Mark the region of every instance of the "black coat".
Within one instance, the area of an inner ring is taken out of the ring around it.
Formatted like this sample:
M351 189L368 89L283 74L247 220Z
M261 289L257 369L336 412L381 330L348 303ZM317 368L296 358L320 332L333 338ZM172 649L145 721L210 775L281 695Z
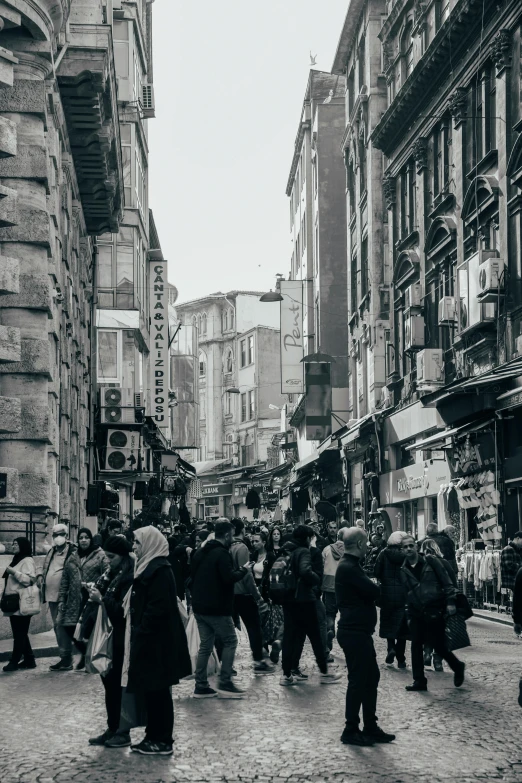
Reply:
M401 568L404 562L404 554L399 546L388 546L379 553L374 569L374 575L380 582L380 603L381 609L380 614L379 637L384 638L407 638L406 613L406 590L401 577Z
M123 601L133 582L133 573L132 571L122 576L113 577L103 597L103 601L109 619L113 626L113 664L119 663L123 663L124 653L124 646L126 622L123 610Z
M322 581L312 568L311 551L308 547L301 546L292 541L284 544L284 551L287 553L292 553L292 565L297 581L297 587L295 596L286 602L291 603L315 602L317 598L316 592L316 588L320 587Z
M437 543L445 560L450 563L454 572L458 572L456 557L456 550L455 545L451 538L447 534L441 531L428 536L428 537Z
M245 568L235 570L230 552L218 540L211 540L198 550L192 558L192 574L190 587L192 600L192 607L195 614L222 616L233 616L234 584L244 578L246 573Z
M167 559L162 556L153 560L139 577L134 580L131 598L131 641L130 660L127 689L131 692L139 692L144 693L157 691L178 683L181 679L191 674L191 664L184 627L178 611L176 588L173 572Z
M431 608L444 610L448 604L455 605L457 581L451 565L444 559L430 555L419 554L419 560L422 564L422 572L418 581L405 560L401 570L401 577L407 593L407 613L409 617L422 615L424 609Z

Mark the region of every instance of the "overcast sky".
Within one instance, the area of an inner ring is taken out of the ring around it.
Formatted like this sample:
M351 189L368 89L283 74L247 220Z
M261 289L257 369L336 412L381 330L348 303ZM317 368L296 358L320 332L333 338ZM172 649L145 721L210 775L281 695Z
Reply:
M153 6L154 28L154 75L156 119L150 121L150 206L153 210L164 255L169 261L169 279L179 288L179 302L216 292L235 289L266 290L272 287L276 273L288 274L290 264L289 207L285 191L310 65L309 50L318 55L316 68L330 71L349 0L266 0L262 3L245 0L156 0Z

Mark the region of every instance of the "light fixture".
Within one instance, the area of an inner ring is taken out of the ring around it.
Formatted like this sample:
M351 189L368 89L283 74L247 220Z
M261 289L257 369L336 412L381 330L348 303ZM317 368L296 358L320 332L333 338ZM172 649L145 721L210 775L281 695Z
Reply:
M322 352L319 348L319 352L309 354L303 357L300 361L310 363L336 363L336 360L331 356Z
M270 290L270 291L262 295L259 300L261 302L278 302L283 301L283 297L278 291L274 291Z
M240 394L240 389L236 387L231 387L226 389L226 393L229 394Z

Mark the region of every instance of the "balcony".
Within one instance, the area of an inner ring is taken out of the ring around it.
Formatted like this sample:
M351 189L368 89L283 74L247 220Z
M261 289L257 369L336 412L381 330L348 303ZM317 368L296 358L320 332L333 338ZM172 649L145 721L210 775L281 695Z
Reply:
M111 26L102 24L70 24L70 42L57 74L87 229L92 234L118 231L123 209L123 178L117 107L117 92L113 54Z

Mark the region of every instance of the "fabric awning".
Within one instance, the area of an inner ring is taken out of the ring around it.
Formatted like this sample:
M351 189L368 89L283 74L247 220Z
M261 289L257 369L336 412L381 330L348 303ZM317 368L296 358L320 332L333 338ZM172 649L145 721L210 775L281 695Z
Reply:
M224 464L228 464L231 460L228 459L224 460L209 460L198 462L193 463L192 465L195 471L198 476L211 472L219 466Z
M461 434L471 433L484 428L488 424L494 420L490 418L486 421L470 423L456 427L440 431L420 441L405 447L405 451L412 451L427 448L443 441L450 437Z
M360 436L360 432L362 427L367 423L373 419L373 417L379 415L374 412L369 414L368 414L357 421L348 431L348 432L340 437L341 445L345 446L357 440Z

